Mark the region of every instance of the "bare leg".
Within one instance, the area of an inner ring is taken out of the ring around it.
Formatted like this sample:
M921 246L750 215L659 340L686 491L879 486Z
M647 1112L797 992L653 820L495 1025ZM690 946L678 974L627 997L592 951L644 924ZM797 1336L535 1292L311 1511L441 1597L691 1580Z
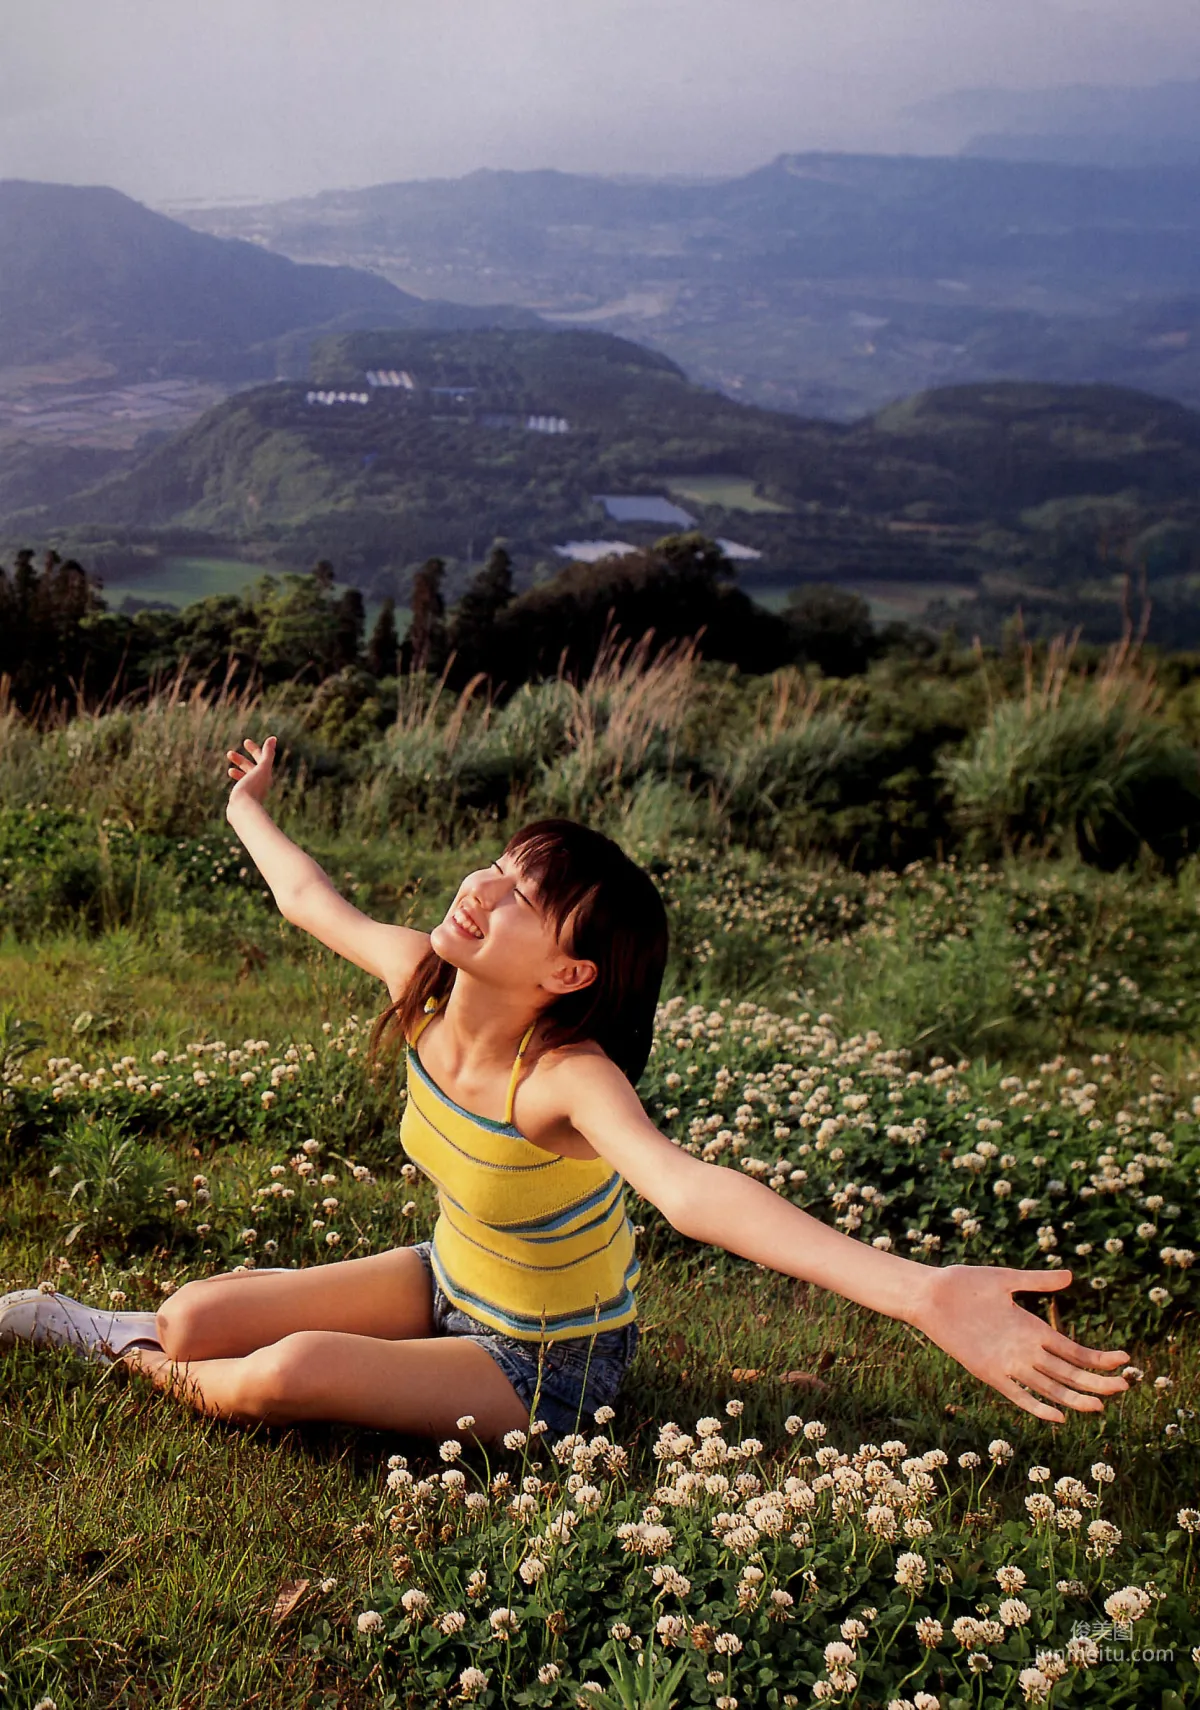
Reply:
M170 1358L192 1362L247 1355L297 1331L340 1331L363 1337L405 1340L433 1335L431 1282L424 1264L412 1249L400 1248L377 1255L290 1271L228 1273L187 1283L158 1311L158 1337Z
M241 1422L289 1423L306 1420L337 1421L434 1437L454 1435L459 1416L474 1415L473 1434L486 1441L528 1424L529 1412L486 1350L468 1339L449 1336L400 1341L324 1330L304 1330L290 1334L243 1357L208 1358L183 1363L157 1351L132 1350L124 1363L150 1377L156 1386L175 1393L196 1411Z

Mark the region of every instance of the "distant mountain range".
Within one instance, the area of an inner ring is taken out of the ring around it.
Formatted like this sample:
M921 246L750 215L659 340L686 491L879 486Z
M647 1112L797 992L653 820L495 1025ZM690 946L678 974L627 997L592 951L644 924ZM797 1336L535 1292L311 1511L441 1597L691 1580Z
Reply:
M1180 81L1143 87L1070 86L1037 90L990 88L962 90L924 102L908 110L908 119L954 141L967 154L1002 159L1097 165L1111 167L1200 166L1200 81Z
M497 300L519 304L561 324L591 325L664 351L695 379L738 397L804 414L851 420L896 398L935 386L997 378L1131 385L1200 406L1200 167L1129 171L980 159L791 154L741 178L718 183L623 182L551 172L477 172L460 179L392 184L269 206L184 211L188 223L223 236L248 238L295 260L365 266L404 290L475 304Z
M413 297L377 275L343 266L299 265L254 243L220 241L150 210L114 190L0 180L0 369L28 369L83 360L91 374L113 381L184 375L234 382L307 371L309 345L322 331L357 326L537 325L528 312L470 308Z

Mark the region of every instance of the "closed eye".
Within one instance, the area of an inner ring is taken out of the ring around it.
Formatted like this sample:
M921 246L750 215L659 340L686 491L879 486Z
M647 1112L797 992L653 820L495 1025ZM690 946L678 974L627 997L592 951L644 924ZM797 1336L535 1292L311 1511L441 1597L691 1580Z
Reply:
M531 908L535 906L531 901L519 888L514 886L514 892L527 906ZM503 875L503 870L500 866L499 860L495 860L492 865Z

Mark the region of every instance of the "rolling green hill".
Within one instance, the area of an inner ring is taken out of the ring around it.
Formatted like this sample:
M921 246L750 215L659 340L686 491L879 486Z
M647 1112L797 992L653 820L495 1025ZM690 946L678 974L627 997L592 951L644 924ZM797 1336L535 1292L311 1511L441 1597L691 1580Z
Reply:
M410 569L431 553L459 561L450 585L496 536L506 537L526 578L564 542L589 538L646 544L665 531L664 522L610 517L597 495L675 497L697 528L762 553L742 570L745 585L766 589L811 580L976 587L997 576L1037 585L1114 579L1135 546L1166 526L1188 540L1200 521L1200 416L1178 404L1118 388L991 384L920 394L849 427L769 412L692 385L666 357L596 332L353 333L327 342L317 354L318 383L274 385L239 394L123 474L38 516L8 520L6 532L54 526L84 555L120 541L188 533L189 548L305 565L322 555L364 588L404 594ZM384 368L408 376L412 388L369 386L364 376ZM565 432L531 431L529 418L566 422Z

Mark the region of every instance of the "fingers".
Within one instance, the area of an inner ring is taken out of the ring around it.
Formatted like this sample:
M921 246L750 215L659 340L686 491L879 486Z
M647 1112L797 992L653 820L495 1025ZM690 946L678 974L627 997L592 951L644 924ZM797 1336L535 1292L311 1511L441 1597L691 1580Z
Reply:
M1100 1396L1121 1394L1129 1387L1126 1379L1115 1375L1103 1375L1088 1371L1043 1349L1033 1360L1035 1369L1078 1390Z
M1006 1280L1009 1287L1018 1292L1034 1293L1063 1288L1069 1285L1074 1274L1068 1269L1028 1270L1009 1268L1006 1271Z
M1026 1371L1022 1371L1018 1379L1021 1383L1065 1407L1084 1412L1098 1412L1103 1410L1104 1402L1098 1395L1082 1393L1080 1389L1058 1382L1035 1367L1031 1367Z
M992 1380L993 1387L1023 1410L1051 1423L1063 1423L1066 1416L1058 1410L1041 1401L1011 1378L1005 1377Z
M249 738L243 740L244 754L237 749L227 751L226 758L230 762L229 775L233 777L240 777L254 770L256 766L273 759L277 744L277 739L270 735L262 745Z
M1104 1350L1090 1349L1059 1333L1053 1333L1046 1338L1045 1346L1048 1351L1079 1366L1089 1366L1095 1368L1102 1366L1114 1367L1128 1363L1128 1353L1124 1350Z

